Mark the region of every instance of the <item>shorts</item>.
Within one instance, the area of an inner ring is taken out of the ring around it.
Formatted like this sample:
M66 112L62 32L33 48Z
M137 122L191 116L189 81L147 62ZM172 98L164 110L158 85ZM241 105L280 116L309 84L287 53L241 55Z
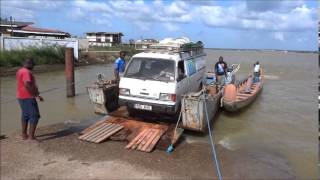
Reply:
M40 115L38 106L37 102L35 98L29 98L25 99L18 99L18 101L20 105L21 111L22 111L21 120L27 123L36 124L37 124L39 119L40 119Z
M221 86L225 85L225 75L218 75L216 78L216 84L221 85Z

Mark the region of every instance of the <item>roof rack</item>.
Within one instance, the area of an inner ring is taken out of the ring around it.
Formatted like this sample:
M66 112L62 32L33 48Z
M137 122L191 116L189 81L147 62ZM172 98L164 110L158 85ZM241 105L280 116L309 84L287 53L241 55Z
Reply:
M204 54L203 49L203 43L200 41L196 42L198 43L188 42L190 43L178 44L156 44L152 45L148 48L147 52L159 52L178 53L190 53L190 56Z

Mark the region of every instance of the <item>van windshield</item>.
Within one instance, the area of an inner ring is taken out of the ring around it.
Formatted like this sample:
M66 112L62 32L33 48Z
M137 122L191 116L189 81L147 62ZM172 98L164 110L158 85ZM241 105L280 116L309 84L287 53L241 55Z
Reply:
M174 70L175 64L173 60L168 60L149 58L134 58L128 65L126 73L125 72L124 77L141 79L146 80L146 79L153 80L169 82L171 82L175 80L175 72Z

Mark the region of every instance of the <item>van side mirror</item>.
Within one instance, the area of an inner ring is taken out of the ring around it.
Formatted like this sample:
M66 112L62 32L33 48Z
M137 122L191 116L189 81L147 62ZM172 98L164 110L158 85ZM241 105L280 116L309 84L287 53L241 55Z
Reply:
M180 81L186 77L186 75L184 74L179 74L178 77L177 81Z

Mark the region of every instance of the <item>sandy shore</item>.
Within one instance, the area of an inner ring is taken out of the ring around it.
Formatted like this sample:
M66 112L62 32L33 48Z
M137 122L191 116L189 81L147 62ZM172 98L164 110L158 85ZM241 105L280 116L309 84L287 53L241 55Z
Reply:
M188 132L184 135L181 142L172 154L168 154L164 151L156 150L150 153L139 152L125 149L126 142L109 141L99 144L90 143L78 140L78 133L87 125L79 124L57 124L52 126L42 127L37 131L37 135L42 141L40 144L36 144L21 140L18 133L14 133L8 136L8 138L0 140L1 146L1 180L18 179L213 179L217 177L215 173L215 168L212 161L210 147L208 143L208 136L199 135ZM296 178L288 164L284 159L276 154L269 153L262 149L258 152L244 151L240 149L234 150L230 150L218 144L217 151L220 160L223 179L292 179Z

